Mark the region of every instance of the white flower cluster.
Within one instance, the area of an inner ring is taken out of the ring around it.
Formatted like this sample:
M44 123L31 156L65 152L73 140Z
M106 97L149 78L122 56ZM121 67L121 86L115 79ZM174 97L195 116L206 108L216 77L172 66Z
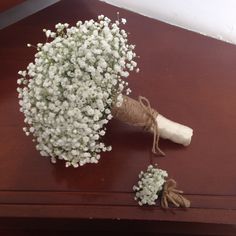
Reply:
M140 206L146 204L150 205L155 205L155 201L158 199L158 195L159 195L163 188L163 186L166 180L164 179L169 176L168 175L166 171L155 167L152 166L154 165L149 165L146 172L141 171L139 175L139 177L138 186L134 186L133 189L136 193L135 200L137 200Z
M55 26L56 32L44 29L47 39L46 44L38 43L34 62L30 63L25 71L19 71L21 78L16 81L20 86L17 88L20 107L20 111L24 113L26 126L23 129L27 135L33 134L34 138L33 141L37 142L36 148L42 156L50 156L53 163L58 159L66 160L66 166L78 167L88 163L97 163L100 157L100 153L111 150L110 146L106 147L101 138L106 134L106 128L105 126L112 117L111 110L114 105L121 106L122 102L122 93L125 91L127 95L131 92L127 83L122 79L129 76L129 71L133 71L137 67L137 63L134 60L136 56L134 51L135 45L128 45L127 33L119 27L120 21L112 23L110 19L102 15L98 17L98 21L91 20L83 22L78 21L76 25L71 27L67 24L63 24L59 23ZM127 21L122 19L121 21L124 25ZM33 45L29 44L26 46L30 47Z

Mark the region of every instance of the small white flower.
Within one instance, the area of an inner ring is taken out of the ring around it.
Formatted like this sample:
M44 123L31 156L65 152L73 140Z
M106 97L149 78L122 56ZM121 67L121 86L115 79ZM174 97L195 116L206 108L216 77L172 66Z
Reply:
M47 38L51 36L51 30L47 30L45 33Z
M18 86L19 85L21 85L23 81L23 78L19 79L17 81Z
M102 130L98 133L102 136L106 135L105 134L105 131L103 130Z
M56 158L55 157L51 157L51 162L55 164L56 162Z
M90 139L86 136L84 137L83 138L83 142L87 143L89 140Z
M104 15L99 15L98 18L98 20L102 20L104 17Z
M32 133L33 133L35 129L33 128L35 127L30 127L29 131Z
M117 102L116 105L116 107L121 107L122 105L122 103L121 102Z
M113 117L110 113L107 117L108 120L111 120Z
M159 195L163 188L163 186L166 180L165 180L168 176L167 172L166 171L153 166L154 165L149 165L146 172L141 171L139 175L139 178L138 185L133 186L133 190L136 192L135 199L136 200L138 201L139 205L143 205L146 204L151 205L155 205L156 201L157 200Z
M66 162L66 165L64 166L68 167L72 165L71 164L70 162Z
M122 18L121 21L123 24L126 24L127 20L124 18Z

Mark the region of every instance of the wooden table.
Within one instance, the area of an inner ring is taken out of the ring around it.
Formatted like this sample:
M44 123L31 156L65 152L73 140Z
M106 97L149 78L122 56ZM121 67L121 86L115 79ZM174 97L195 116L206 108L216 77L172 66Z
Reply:
M26 0L2 0L0 3L0 13L9 9L25 1Z
M93 0L66 0L54 5L5 29L0 32L0 69L1 73L0 100L0 218L0 224L2 228L38 226L42 227L42 221L49 227L56 225L61 229L63 221L76 228L76 224L87 230L93 225L94 229L103 229L109 225L110 229L122 229L128 231L174 233L193 233L206 235L210 233L216 235L236 235L236 151L235 147L236 127L236 46L232 45L175 27ZM30 138L25 136L22 130L23 124L23 116L19 111L16 84L18 70L24 69L33 58L35 49L25 47L27 43L34 44L45 41L42 31L43 28L52 28L57 22L67 22L74 25L78 20L94 19L101 13L115 20L117 10L128 22L125 28L130 32L129 41L137 45L136 50L140 57L138 61L141 72L137 74L133 73L129 78L130 85L133 89L132 97L137 98L138 94L148 97L153 107L168 117L193 128L194 133L191 145L186 148L162 139L160 145L167 155L165 158L159 157L154 158L160 168L168 170L170 176L178 182L178 186L192 202L191 208L186 210L180 209L165 211L158 206L152 207L139 207L134 199L132 187L137 181L138 173L146 168L152 155L151 150L152 136L136 128L126 125L114 120L110 123L105 143L113 145L113 152L103 154L99 164L89 164L77 169L65 168L63 163L51 164L49 160L40 156Z

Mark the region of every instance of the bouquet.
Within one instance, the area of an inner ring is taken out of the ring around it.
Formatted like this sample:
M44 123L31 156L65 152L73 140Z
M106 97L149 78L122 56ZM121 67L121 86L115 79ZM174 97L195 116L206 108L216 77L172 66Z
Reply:
M82 166L87 163L98 163L102 152L111 151L112 147L106 145L101 138L107 133L106 125L113 117L132 125L140 126L153 133L153 141L152 152L164 155L158 144L159 137L166 138L184 145L189 145L192 134L192 129L188 127L169 120L152 109L148 99L140 96L137 101L129 97L131 90L128 85L127 78L132 71L139 72L136 60L135 45L129 44L126 31L120 26L126 23L125 19L118 19L114 23L107 17L100 15L97 21L91 20L83 22L78 21L75 26L59 23L55 25L55 32L44 29L47 39L46 43L39 43L35 46L28 43L28 47L35 47L37 51L34 61L29 64L26 70L18 72L21 77L16 82L20 85L17 89L19 98L20 110L25 116L24 121L26 125L23 129L26 135L32 135L37 149L42 156L50 157L54 164L57 159L64 160L66 167L70 166L77 167Z

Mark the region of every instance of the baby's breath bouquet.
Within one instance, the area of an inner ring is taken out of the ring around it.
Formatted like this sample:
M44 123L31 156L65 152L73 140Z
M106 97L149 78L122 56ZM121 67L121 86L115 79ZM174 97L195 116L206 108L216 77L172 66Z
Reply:
M27 70L19 71L21 78L16 82L20 85L17 89L19 94L20 111L24 113L26 125L23 129L27 135L32 134L37 148L42 156L49 156L54 164L57 158L65 161L67 166L77 167L89 163L97 163L102 152L111 151L111 146L107 146L101 141L106 132L106 125L113 116L124 122L142 127L154 133L152 152L164 155L158 146L159 136L187 146L191 142L192 129L169 120L164 117L151 108L149 101L143 97L139 97L139 102L127 96L131 91L126 80L130 71L138 71L136 60L135 46L128 43L127 32L119 26L126 23L126 19L117 20L113 24L109 18L99 15L97 21L91 20L83 22L78 21L76 25L69 28L69 24L56 23L55 32L44 29L47 39L46 44L38 43L35 47L37 51L34 62L29 63Z
M27 70L18 72L23 77L17 80L19 85L23 85L18 88L20 102L20 111L24 113L26 126L23 129L27 135L32 134L37 143L36 147L42 156L50 156L53 163L58 158L66 161L66 166L78 167L88 163L97 163L100 157L100 152L111 151L111 146L107 146L101 141L101 137L105 135L106 131L105 126L112 117L111 111L113 106L121 106L123 100L122 93L129 94L131 90L128 87L128 83L124 79L129 76L129 71L138 70L135 60L136 55L134 51L134 45L128 45L126 30L120 29L119 25L127 23L125 19L118 20L113 24L109 18L99 15L98 21L90 20L83 23L79 20L76 25L71 27L67 24L57 23L55 32L44 29L47 39L46 44L38 43L36 48L38 52L35 55L35 60L28 65ZM33 46L28 44L29 47Z

